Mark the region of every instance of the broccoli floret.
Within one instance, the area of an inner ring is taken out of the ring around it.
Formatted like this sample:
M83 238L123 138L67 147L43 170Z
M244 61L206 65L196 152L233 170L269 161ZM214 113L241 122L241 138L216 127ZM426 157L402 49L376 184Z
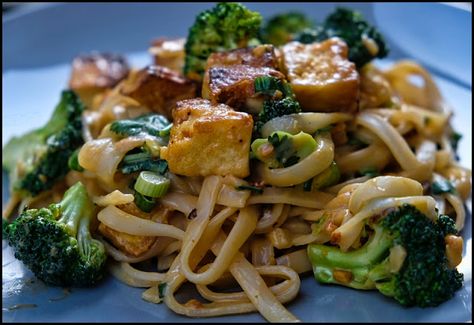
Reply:
M368 23L359 12L345 8L337 8L335 12L327 16L322 26L312 30L304 30L296 39L303 43L319 42L332 37L338 37L344 40L347 44L349 48L349 60L355 63L358 69L375 58L383 58L387 56L389 51L388 47L382 35L378 32L376 28Z
M455 269L449 268L445 250L445 235L455 230L453 221L442 216L435 222L431 220L413 206L406 204L389 213L385 218L380 218L366 224L374 230L371 238L361 248L347 252L342 252L336 246L318 245L312 244L308 246L308 252L316 279L323 283L341 284L356 289L375 289L387 296L392 297L404 306L416 306L423 307L436 306L451 298L457 290L461 288L463 283L463 275ZM402 247L406 255L400 268L396 271L391 265L390 261L391 249Z
M268 100L264 101L262 110L258 115L258 119L255 125L257 132L260 132L262 126L268 121L274 118L282 116L301 112L301 108L299 104L295 99L287 97L280 100Z
M289 12L273 16L261 30L261 36L262 42L277 45L283 45L293 40L296 34L301 32L305 29L312 28L314 24L304 14L297 12Z
M257 117L254 128L257 137L260 133L261 129L266 122L274 118L282 116L301 112L301 108L300 105L296 99L290 85L286 82L270 76L263 76L255 79L254 83L255 93L264 95L265 99L263 103L263 107Z
M74 151L83 144L81 115L85 107L74 92L67 90L62 92L61 99L47 124L22 136L12 138L3 149L3 168L9 171L12 190L23 196L34 196L45 190L49 189L68 172L68 160Z
M201 80L205 69L207 58L211 53L246 47L252 45L258 44L258 35L262 19L259 13L251 11L241 4L237 3L219 3L214 7L199 14L189 31L185 47L185 59L184 74L191 79L196 80Z
M441 229L443 233L444 236L452 234L457 236L459 233L457 229L456 228L456 224L454 220L450 217L447 215L440 215L437 223Z
M49 285L82 287L96 284L103 276L106 259L106 254L103 244L91 237L90 224L95 215L94 207L83 184L79 182L66 191L60 203L52 204L46 208L24 210L17 219L3 227L4 238L8 240L15 253L15 257L23 262L37 277Z

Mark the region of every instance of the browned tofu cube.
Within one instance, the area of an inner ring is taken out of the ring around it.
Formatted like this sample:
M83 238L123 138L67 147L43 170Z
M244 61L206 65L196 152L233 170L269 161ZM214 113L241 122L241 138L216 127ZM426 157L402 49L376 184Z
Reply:
M123 95L128 96L134 99L144 106L152 110L171 119L171 110L177 101L195 97L196 93L196 86L193 82L176 72L165 67L155 65L151 65L129 76L122 86L120 91Z
M112 244L120 250L131 256L137 257L144 253L153 245L156 240L156 237L131 235L126 233L117 231L109 227L102 223L100 223L98 229L101 234L106 238L112 242Z
M178 73L182 73L184 65L185 53L184 48L186 40L185 38L171 39L161 38L154 41L149 49L149 53L154 57L154 64L166 67Z
M156 240L156 237L150 236L143 236L131 235L123 232L117 231L109 227L102 223L100 223L98 229L101 234L110 241L116 247L127 254L133 256L139 256L144 253L153 245ZM142 211L133 202L131 203L117 206L122 210L137 217L145 219L151 219L152 215L151 213L146 213Z
M111 89L127 76L129 72L129 67L127 62L122 56L108 53L92 53L88 55L82 55L75 58L72 63L72 71L68 86L77 93L85 104L90 107L95 96L108 89Z
M345 42L338 38L331 38L320 43L304 44L297 42L290 42L282 47L282 51L284 66L288 79L303 110L308 111L335 112L333 111L353 112L357 110L357 102L359 94L359 76L354 63L348 61L348 48Z
M242 65L249 65L255 67L266 67L278 70L280 65L275 48L271 45L261 45L254 47L242 48L221 52L214 52L208 57L206 69L216 66Z
M189 176L230 175L243 178L249 175L249 154L253 123L252 115L242 112L237 112L225 104L212 105L208 100L198 98L178 102L173 112L173 126L171 130L169 143L167 147L162 147L160 153L161 158L167 160L170 171L175 174Z
M284 75L280 72L271 68L265 67L254 67L247 65L231 65L229 66L218 66L212 67L206 71L203 82L202 94L203 98L209 99L213 104L222 103L226 104L236 109L253 112L251 105L253 101L248 101L255 97L254 82L257 77L266 76L272 76L282 80L285 79Z

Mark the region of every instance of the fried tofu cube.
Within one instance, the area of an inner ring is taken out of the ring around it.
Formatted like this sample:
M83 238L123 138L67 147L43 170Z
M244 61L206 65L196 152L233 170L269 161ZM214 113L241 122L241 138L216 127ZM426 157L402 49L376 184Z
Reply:
M304 44L297 42L290 42L282 47L283 62L287 77L297 98L301 105L303 110L308 111L335 112L335 111L352 112L357 111L357 102L359 94L359 76L354 63L348 61L348 48L345 42L338 38L331 38L320 43Z
M266 44L253 47L234 49L229 51L219 52L215 52L210 55L207 60L206 70L212 67L217 66L244 65L249 65L255 67L267 67L279 70L280 65L277 53L273 45Z
M168 118L171 118L171 110L175 103L180 100L192 98L196 96L196 84L178 73L165 67L155 65L151 65L135 73L131 74L123 84L120 90L121 94L133 98L142 105L160 114L164 115Z
M213 104L222 103L226 104L236 109L249 111L255 113L253 109L251 100L255 97L254 82L257 77L266 76L272 76L281 80L285 80L285 76L280 72L274 69L266 67L253 67L249 65L241 65L219 66L212 67L205 72L203 83L202 94L203 98L209 99ZM261 104L258 108L260 110Z
M75 58L72 63L72 71L69 82L69 87L77 93L86 106L91 107L95 96L107 90L112 88L127 76L129 72L129 67L127 61L122 56L114 54L94 52L87 55L82 55Z
M171 130L169 143L167 147L162 147L160 153L161 158L167 160L170 171L175 174L188 176L231 175L242 178L249 176L249 154L253 123L252 115L242 112L237 112L225 104L212 105L208 100L197 98L178 102L173 112L173 126Z
M254 89L254 82L255 78L262 76L270 75L282 80L286 77L280 72L280 60L274 47L268 44L254 47L236 49L228 51L212 53L208 59L202 87L202 97L211 100L213 104L224 103L236 109L248 111L252 113L257 113L261 108L261 101L252 100L255 94Z
M156 240L156 237L148 236L143 236L131 235L123 232L117 231L109 227L102 223L100 223L98 229L101 234L106 238L111 241L114 246L125 253L131 256L137 257L144 253L153 245Z
M178 73L182 73L184 65L185 56L185 52L184 48L186 40L185 38L169 39L165 38L161 38L154 41L148 51L154 57L154 64L166 67Z

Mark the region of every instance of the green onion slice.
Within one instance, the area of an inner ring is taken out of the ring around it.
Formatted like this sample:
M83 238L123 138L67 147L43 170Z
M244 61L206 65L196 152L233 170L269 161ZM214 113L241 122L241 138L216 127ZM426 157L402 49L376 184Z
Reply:
M142 195L151 197L156 198L160 198L166 194L170 185L170 180L167 178L157 173L149 171L142 171L139 176L135 184L134 189Z
M80 165L78 161L78 155L80 148L78 148L72 153L68 160L68 166L71 170L80 171L80 172L84 171L84 168L81 166Z
M134 201L137 207L141 210L145 212L149 212L153 209L156 204L156 199L141 195L139 192L135 192L134 199Z
M170 135L171 127L172 129L173 125L172 123L170 124L164 128L159 131L159 136L161 137L165 137Z

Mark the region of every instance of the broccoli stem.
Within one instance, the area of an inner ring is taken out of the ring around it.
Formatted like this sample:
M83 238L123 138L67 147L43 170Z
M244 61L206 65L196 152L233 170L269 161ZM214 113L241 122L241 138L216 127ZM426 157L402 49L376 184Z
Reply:
M58 204L61 206L62 214L58 222L65 224L70 235L75 237L78 233L79 226L80 222L82 229L85 225L88 233L89 231L89 224L94 215L94 207L89 198L86 188L81 182L78 182L66 191L62 201ZM88 224L83 225L85 219Z
M315 277L319 282L326 283L336 283L359 289L374 289L376 284L369 278L369 274L372 268L387 256L394 239L380 226L374 226L375 233L372 238L362 247L356 250L349 252L341 252L338 247L312 244L308 246L308 255L312 264ZM334 275L338 271L347 271L351 275L350 280L344 283L337 280Z
M370 280L374 282L377 289L383 294L390 297L394 297L396 294L396 278L393 273L390 272L389 262L389 258L386 258L383 262L377 265L370 271L369 276Z
M91 218L82 218L79 224L77 237L79 250L80 253L89 263L94 260L94 254L98 245L93 243L98 241L93 239L90 232L90 228ZM101 247L101 245L98 246Z

